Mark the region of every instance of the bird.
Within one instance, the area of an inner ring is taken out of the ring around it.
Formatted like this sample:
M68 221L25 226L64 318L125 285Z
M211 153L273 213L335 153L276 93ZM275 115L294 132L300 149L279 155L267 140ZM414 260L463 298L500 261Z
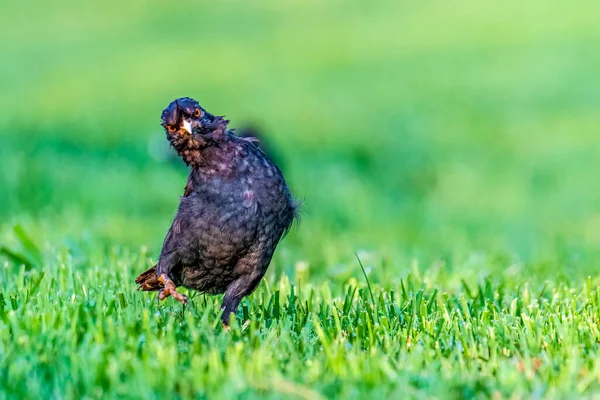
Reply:
M190 169L190 173L174 219L165 237L157 264L140 275L135 281L141 291L159 291L159 301L171 296L182 304L188 304L188 297L176 290L180 286L210 295L223 294L221 319L224 326L228 328L231 314L236 312L241 300L253 292L265 274L280 240L287 234L298 214L299 204L293 197L280 169L264 154L254 138L238 137L228 126L229 121L206 111L197 101L189 97L182 97L171 102L162 112L161 122L169 142Z

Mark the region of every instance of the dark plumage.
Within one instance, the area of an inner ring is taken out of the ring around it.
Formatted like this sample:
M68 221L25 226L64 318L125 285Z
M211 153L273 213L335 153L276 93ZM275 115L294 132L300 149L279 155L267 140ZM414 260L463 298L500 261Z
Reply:
M230 313L235 312L242 298L248 295L256 288L267 269L279 241L292 224L297 208L280 170L270 161L251 139L238 137L227 128L228 121L205 111L196 101L190 98L181 98L172 102L162 113L162 123L169 141L191 170L176 216L165 238L158 264L138 277L136 281L142 290L160 290L160 300L171 295L184 304L188 297L176 292L176 285L211 294L225 293L222 304L224 325L228 325Z

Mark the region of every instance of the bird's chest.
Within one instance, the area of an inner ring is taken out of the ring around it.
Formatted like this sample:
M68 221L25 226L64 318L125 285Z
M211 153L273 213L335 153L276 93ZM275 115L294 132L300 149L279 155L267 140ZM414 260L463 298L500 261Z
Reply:
M273 175L268 168L255 160L238 157L230 159L216 160L206 167L196 173L195 180L195 190L202 200L213 205L223 207L237 207L241 210L254 210L267 194L268 190L264 185Z
M192 242L197 250L198 262L210 269L222 264L226 265L245 253L255 240L260 224L260 215L258 203L254 197L247 183L239 179L226 179L222 177L214 176L202 181L188 197L182 198L179 214L183 222L193 238ZM192 265L195 259L189 261Z
M261 218L274 212L281 206L285 191L285 185L276 168L263 157L259 157L253 154L232 151L226 154L216 154L211 157L211 162L206 164L203 168L194 171L194 188L195 196L202 210L203 217L218 226L224 228L231 227L237 229L242 225L252 229Z
M258 191L255 182L247 173L224 174L218 173L211 174L206 173L200 177L195 192L198 210L197 216L201 218L205 225L210 225L213 235L226 237L230 240L244 242L248 239L253 238L261 219Z

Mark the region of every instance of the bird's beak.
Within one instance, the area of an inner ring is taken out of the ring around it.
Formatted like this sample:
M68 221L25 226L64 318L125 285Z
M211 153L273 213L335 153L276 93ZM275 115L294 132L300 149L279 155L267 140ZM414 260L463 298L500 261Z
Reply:
M190 134L192 134L192 124L190 120L184 119L181 126L181 129L186 131Z

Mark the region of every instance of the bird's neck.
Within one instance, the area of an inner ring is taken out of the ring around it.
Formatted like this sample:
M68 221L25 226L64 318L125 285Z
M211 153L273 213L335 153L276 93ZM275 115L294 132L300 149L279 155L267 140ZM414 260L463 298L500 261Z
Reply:
M207 166L212 163L214 156L220 152L217 150L221 148L228 142L230 133L227 128L228 121L219 116L215 116L209 124L204 127L200 133L172 142L173 146L179 155L187 165L193 168L202 168Z
M193 137L194 136L172 142L173 146L179 155L187 165L193 167L200 164L202 161L202 155L201 153L206 144L201 138Z

